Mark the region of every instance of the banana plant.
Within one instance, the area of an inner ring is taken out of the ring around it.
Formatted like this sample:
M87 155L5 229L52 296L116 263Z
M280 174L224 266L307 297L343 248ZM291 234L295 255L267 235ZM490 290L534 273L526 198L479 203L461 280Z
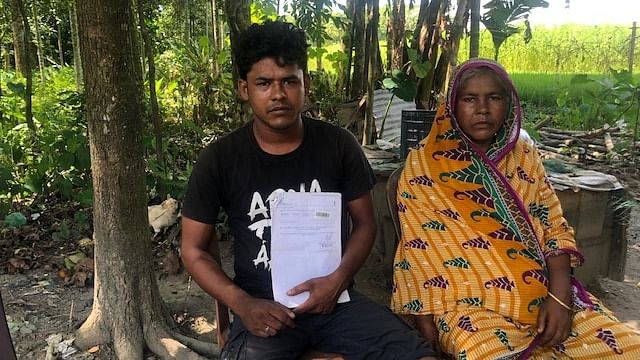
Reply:
M518 24L519 20L523 20L525 27L525 43L531 39L531 29L528 21L528 17L531 10L538 7L547 8L549 4L544 0L492 0L483 6L487 10L483 15L481 20L484 25L491 34L494 46L494 60L498 61L499 49L506 39L520 31Z

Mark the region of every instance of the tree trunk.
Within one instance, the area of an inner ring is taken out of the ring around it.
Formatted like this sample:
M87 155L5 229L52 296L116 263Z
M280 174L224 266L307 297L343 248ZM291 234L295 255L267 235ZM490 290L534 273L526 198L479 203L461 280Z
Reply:
M111 343L118 359L142 360L145 345L162 359L204 359L174 338L180 337L172 331L159 294L151 257L151 244L147 218L142 137L143 128L139 61L134 33L130 0L86 0L78 2L79 36L86 88L86 109L89 134L94 194L94 209L95 271L93 309L90 315L78 331L75 344L83 349L93 345ZM213 353L213 344L207 349Z
M457 10L452 24L449 38L447 46L448 51L449 71L457 65L458 53L460 41L465 28L466 28L466 16L465 16L468 11L468 0L458 0L457 6Z
M235 84L238 79L238 70L235 61L237 50L238 35L250 26L250 0L236 0L232 1L228 0L225 3L225 10L230 33L230 39L232 54L234 60L233 71L233 78Z
M367 65L366 77L367 81L365 85L366 93L366 100L365 117L363 129L363 135L362 144L365 145L374 143L376 139L376 129L375 120L373 114L374 90L374 84L376 80L377 66L379 55L379 48L377 40L378 22L378 0L367 0L367 18L365 44L365 62Z
M466 24L468 9L468 0L458 0L456 13L453 21L450 26L450 33L447 41L444 45L444 50L442 56L446 61L442 62L443 69L437 69L436 74L444 73L444 76L435 83L434 90L439 90L443 93L446 93L446 89L453 71L458 62L458 56L459 44Z
M475 58L479 56L480 27L479 28L481 14L480 13L480 0L469 0L470 6L471 19L470 30L470 47L469 58Z
M73 59L75 78L76 86L78 91L81 91L83 88L83 70L82 61L80 53L79 36L78 26L76 4L74 0L69 9L70 28L72 40L73 54Z
M3 68L5 72L8 72L10 68L11 64L11 60L10 51L8 45L4 45L2 48L3 54Z
M218 37L221 35L218 31L218 11L217 4L216 0L211 0L210 7L211 5L211 30L212 42L211 47L212 51L213 69L216 75L219 73L219 65L217 61L217 55L222 49L218 47L219 42Z
M351 82L350 97L355 99L360 97L366 88L367 74L367 68L368 68L365 57L365 7L367 0L354 0L354 11L353 24L354 28L352 42L354 50L353 69L353 73Z
M373 5L373 15L372 13L373 28L371 34L371 41L373 45L373 49L375 57L375 62L373 63L374 75L374 85L377 80L382 78L384 74L384 71L382 67L382 56L380 50L379 39L378 34L380 13L379 12L379 1L375 0L372 5Z
M218 44L218 30L217 26L218 20L217 22L218 15L217 8L217 4L216 0L212 0L210 1L211 11L211 32L213 45L214 49L217 48Z
M390 19L390 29L388 42L391 56L390 57L389 70L401 70L405 62L404 56L405 46L405 4L404 0L393 0Z
M63 43L62 38L60 22L60 19L56 19L57 40L58 49L59 55L59 62L60 66L65 66L64 55Z
M38 14L37 9L37 3L31 3L32 11L33 21L36 38L36 44L35 42L37 52L38 62L40 73L40 78L43 84L45 80L44 67L44 56L43 52L44 50L40 30Z
M185 17L183 25L184 27L183 33L184 39L186 43L190 43L192 37L191 16L191 1L187 0L188 1L184 1L184 9Z
M26 90L24 95L25 107L25 117L28 128L32 131L35 131L35 125L33 121L32 106L32 100L33 86L30 47L31 41L31 35L25 7L22 0L9 0L11 13L14 43L14 47L16 66L17 71L25 77L26 81Z
M315 0L315 15L316 25L317 29L323 29L322 18L322 12L324 4L324 0ZM318 53L316 59L316 71L322 71L322 54ZM319 35L315 42L316 49L322 48L322 36Z
M347 56L347 63L345 69L343 81L344 87L344 95L348 97L351 95L351 80L353 57L353 43L355 27L355 21L354 23L355 13L355 0L347 0L346 10L346 14L348 19L350 23L348 31L343 39L344 50Z
M143 41L144 48L148 66L148 72L149 98L151 113L151 119L155 140L156 159L159 167L164 174L166 171L162 143L163 136L162 131L162 120L159 113L158 101L156 91L156 74L152 35L146 24L146 18L144 8L145 0L137 0L137 4L140 29ZM158 193L161 199L165 199L167 194L163 178L157 178L158 189Z
M437 66L441 36L444 31L443 26L444 18L444 14L448 6L449 0L433 0L431 1L423 0L421 4L420 12L418 20L418 25L414 33L414 37L418 52L422 62L427 60L431 63L432 69L436 69ZM433 93L434 87L435 71L430 71L426 77L418 80L416 102L417 109L429 109L435 106L437 94Z

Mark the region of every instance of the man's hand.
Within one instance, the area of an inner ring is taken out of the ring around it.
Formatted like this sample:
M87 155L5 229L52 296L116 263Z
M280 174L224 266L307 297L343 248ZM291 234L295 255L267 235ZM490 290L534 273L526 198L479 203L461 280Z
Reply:
M297 314L309 313L324 314L328 314L332 312L341 293L346 287L344 281L340 280L340 276L335 273L327 276L310 279L296 286L287 292L287 295L292 296L308 291L310 294L309 298L302 304L295 308L294 311Z
M416 328L437 353L441 352L439 341L438 330L433 320L433 315L414 315L415 323Z
M279 303L269 300L249 297L238 304L241 304L234 307L234 311L240 318L245 326L253 335L261 337L267 337L276 335L279 331L287 327L295 327L294 321L295 315L290 309Z
M571 328L572 323L571 312L565 308L551 297L547 297L540 310L537 320L538 333L541 334L540 346L544 347L557 345L563 342L568 338ZM569 301L564 303L571 303Z

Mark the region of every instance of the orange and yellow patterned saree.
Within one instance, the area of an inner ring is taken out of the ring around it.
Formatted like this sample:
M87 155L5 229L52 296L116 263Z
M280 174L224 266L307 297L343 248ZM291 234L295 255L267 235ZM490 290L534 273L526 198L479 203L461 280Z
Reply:
M612 314L574 280L573 285L575 317L569 338L558 346L543 348L537 346L536 324L539 307L547 296L548 276L546 264L547 257L565 253L571 256L572 266L581 265L582 257L576 248L573 231L564 218L560 204L548 179L535 147L519 138L521 113L518 96L505 71L494 62L482 60L472 60L462 65L454 77L447 102L438 109L430 134L409 155L399 182L397 197L402 236L395 255L392 309L395 313L421 315L433 314L442 349L456 359L505 359L528 358L551 359L640 359L640 337L615 319ZM492 68L511 89L511 111L492 146L485 154L460 130L452 114L458 77L461 71L480 66Z

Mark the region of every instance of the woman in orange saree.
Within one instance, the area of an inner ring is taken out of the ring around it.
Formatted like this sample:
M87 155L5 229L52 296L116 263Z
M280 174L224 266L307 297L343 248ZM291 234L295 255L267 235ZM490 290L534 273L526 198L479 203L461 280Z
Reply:
M619 321L571 275L571 267L579 266L584 261L576 246L573 230L564 219L559 201L548 179L535 147L519 138L522 118L519 97L506 71L494 61L474 59L459 66L453 78L446 103L439 107L430 134L409 155L398 185L398 206L402 236L394 260L394 283L391 307L397 313L414 315L417 329L445 353L456 359L640 359L640 336Z

